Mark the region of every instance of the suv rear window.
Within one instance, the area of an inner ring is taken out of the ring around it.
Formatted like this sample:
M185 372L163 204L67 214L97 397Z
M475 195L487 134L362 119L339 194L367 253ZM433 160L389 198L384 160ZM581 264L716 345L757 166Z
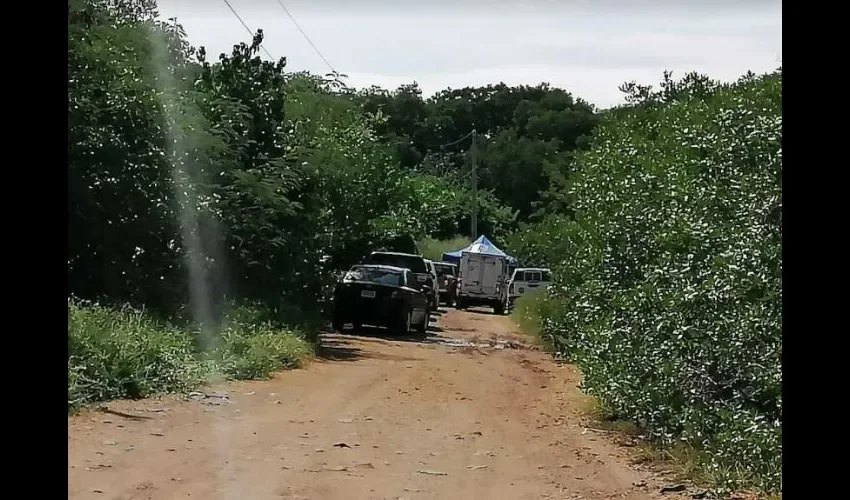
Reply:
M356 266L351 268L345 276L344 280L349 281L363 281L386 285L399 286L406 286L405 272L371 267Z
M373 253L367 258L365 263L372 264L388 265L403 268L407 268L416 273L428 273L423 257L411 255L402 255L382 253Z
M435 263L436 272L439 277L445 276L446 275L455 276L455 267L448 265L443 265Z
M537 282L541 281L541 272L539 271L525 271L525 277L524 281L531 282Z

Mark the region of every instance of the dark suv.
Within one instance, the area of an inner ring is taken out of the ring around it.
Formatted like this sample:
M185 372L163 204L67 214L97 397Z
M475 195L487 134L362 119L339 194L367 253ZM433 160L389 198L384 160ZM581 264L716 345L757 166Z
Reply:
M373 252L364 260L363 264L391 266L410 269L414 274L415 280L412 286L418 290L423 290L423 286L427 286L432 291L435 285L426 265L424 258L419 255L395 252ZM430 297L431 294L425 293Z

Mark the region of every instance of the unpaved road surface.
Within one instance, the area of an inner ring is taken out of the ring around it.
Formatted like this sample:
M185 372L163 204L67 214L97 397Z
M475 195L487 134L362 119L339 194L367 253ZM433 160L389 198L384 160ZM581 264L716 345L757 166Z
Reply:
M69 499L411 499L475 499L498 500L675 498L658 492L661 485L647 472L630 467L626 449L614 443L612 437L585 427L586 401L577 389L580 374L570 365L557 365L547 354L517 345L529 340L516 333L510 318L485 313L449 310L442 312L427 341L381 339L376 335L326 335L320 357L302 369L281 373L272 380L226 384L190 396L108 403L110 413L92 410L68 419ZM492 345L468 346L465 341Z

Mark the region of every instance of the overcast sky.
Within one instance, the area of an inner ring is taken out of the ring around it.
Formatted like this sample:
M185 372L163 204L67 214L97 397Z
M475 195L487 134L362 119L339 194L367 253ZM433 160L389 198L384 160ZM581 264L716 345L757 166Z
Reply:
M442 89L498 83L534 85L546 81L604 108L623 101L617 86L630 79L645 84L657 84L664 69L674 70L674 76L695 70L722 80L732 80L749 70L759 73L777 68L781 58L781 0L452 0L228 0L251 30L264 29L264 47L275 57L287 56L289 70L327 74L328 68L280 6L281 1L334 69L349 76L348 84L358 87L377 85L392 89L404 83L418 82L426 97ZM205 46L212 59L250 36L223 0L158 0L161 17L176 17L186 30L191 44Z

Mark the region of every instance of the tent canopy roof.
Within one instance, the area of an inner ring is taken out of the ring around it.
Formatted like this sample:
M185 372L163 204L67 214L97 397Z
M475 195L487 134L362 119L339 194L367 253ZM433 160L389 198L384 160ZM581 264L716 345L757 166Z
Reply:
M516 259L513 257L508 255L503 251L494 245L486 236L482 235L467 247L451 252L447 252L443 254L443 260L449 262L456 262L460 260L463 252L476 253L504 257L511 263L516 263Z

